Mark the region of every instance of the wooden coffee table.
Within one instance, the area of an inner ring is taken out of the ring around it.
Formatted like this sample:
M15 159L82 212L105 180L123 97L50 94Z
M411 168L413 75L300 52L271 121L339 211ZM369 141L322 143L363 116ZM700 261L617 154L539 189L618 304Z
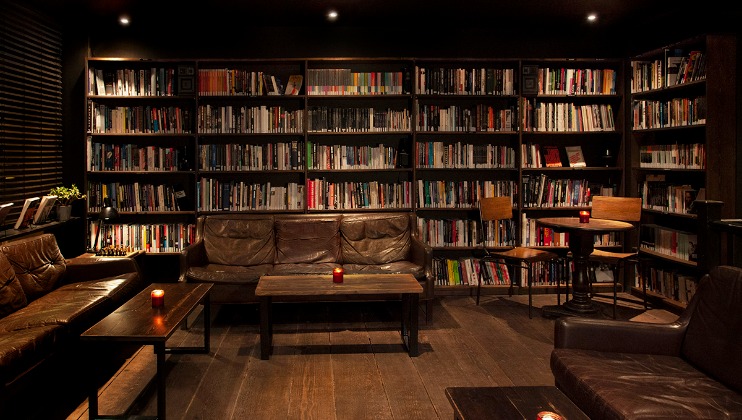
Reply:
M157 412L157 418L161 420L166 419L165 378L165 353L209 353L210 323L210 311L209 294L212 284L206 283L153 283L86 331L80 337L82 341L89 342L109 343L114 342L147 345L153 345L156 356ZM199 304L203 305L204 335L204 347L166 347L166 342L176 329ZM89 419L99 419L98 412L97 387L92 380L89 394ZM154 289L162 289L165 293L164 307L153 309L150 292Z
M418 352L418 311L419 297L423 290L418 281L411 274L346 274L342 283L333 283L331 274L326 275L304 275L262 276L259 280L256 290L256 296L260 297L260 321L261 359L268 360L272 351L272 302L274 297L281 297L320 298L324 296L400 295L402 304L402 314L401 333L403 342L406 346L410 356L416 356Z
M536 420L538 413L545 411L556 413L566 420L590 420L583 412L557 388L553 386L521 386L519 387L449 387L444 391L454 410L454 419L463 420L506 419L519 419Z

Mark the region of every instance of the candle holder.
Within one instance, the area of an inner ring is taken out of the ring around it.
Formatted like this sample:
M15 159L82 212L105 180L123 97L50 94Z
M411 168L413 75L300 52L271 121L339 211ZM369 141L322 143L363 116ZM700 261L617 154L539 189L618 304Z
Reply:
M590 216L590 212L588 211L580 211L579 214L579 222L582 223L589 223Z
M160 308L164 306L164 297L165 295L164 290L159 289L155 289L151 291L152 308Z
M343 268L335 268L333 271L333 282L336 283L343 283L343 278L344 272Z

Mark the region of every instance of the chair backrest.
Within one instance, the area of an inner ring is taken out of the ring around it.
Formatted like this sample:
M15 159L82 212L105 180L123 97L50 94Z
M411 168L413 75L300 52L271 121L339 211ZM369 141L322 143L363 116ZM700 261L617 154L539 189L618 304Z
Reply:
M607 219L628 222L639 222L641 218L641 209L642 199L639 197L622 197L600 196L593 196L592 201L591 218Z
M511 197L507 196L501 197L493 197L481 198L479 201L480 219L481 221L506 220L512 218L513 210L513 206Z

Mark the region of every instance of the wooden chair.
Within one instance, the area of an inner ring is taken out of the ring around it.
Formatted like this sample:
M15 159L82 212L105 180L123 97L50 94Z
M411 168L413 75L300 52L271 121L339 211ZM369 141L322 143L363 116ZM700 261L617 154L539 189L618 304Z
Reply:
M593 196L592 201L591 218L607 219L628 222L634 224L638 227L641 217L641 209L642 201L640 197L627 197ZM638 250L635 246L631 252L613 252L600 249L596 249L591 253L589 258L590 266L589 270L591 291L593 283L597 281L595 275L596 268L603 264L612 267L613 281L613 318L616 318L617 296L617 284L624 276L625 270L628 263L638 264Z
M488 273L484 268L484 262L502 260L508 265L527 271L527 282L529 301L528 306L530 319L532 315L532 293L533 267L536 262L544 262L555 261L559 258L558 254L533 248L516 246L502 251L489 251L485 245L484 234L484 226L486 222L512 219L513 213L512 199L506 195L505 197L492 197L480 199L479 203L481 242L485 256L480 261L480 276L477 287L476 305L479 305L482 280L482 273L486 277ZM511 278L510 293L512 295L513 282Z

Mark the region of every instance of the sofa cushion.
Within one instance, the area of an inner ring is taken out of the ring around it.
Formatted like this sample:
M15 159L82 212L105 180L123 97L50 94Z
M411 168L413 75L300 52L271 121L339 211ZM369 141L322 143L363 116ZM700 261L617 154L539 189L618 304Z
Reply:
M343 264L343 267L346 274L411 274L417 279L421 279L425 277L424 268L409 261L397 261L395 262L380 264Z
M361 215L348 215L342 219L341 228L342 264L384 264L407 259L411 245L411 234L410 217L406 214L363 214Z
M712 269L709 277L713 280L700 283L696 294L698 295L696 306L687 328L681 351L684 358L707 374L715 378L736 391L742 393L742 333L742 316L737 305L742 301L742 271L730 267L719 266Z
M270 275L290 275L313 274L324 274L331 275L334 268L341 267L341 265L336 263L298 263L294 264L276 264L273 269Z
M266 264L272 264L275 258L273 217L267 216L262 218L232 218L228 219L216 217L206 218L203 231L203 237L204 245L209 262L220 265L243 266Z
M301 217L294 217L276 218L275 230L276 234L276 264L309 263L337 263L340 258L340 237L339 232L340 216L314 217L305 215Z
M617 353L555 348L551 356L551 368L558 381L557 386L592 419L622 419L699 418L709 419L720 418L740 418L742 414L742 396L721 384L678 357L663 355Z
M14 270L4 254L0 253L0 318L1 318L23 307L27 304L26 296L16 275Z
M198 266L190 267L185 275L188 282L205 282L217 284L240 284L247 283L256 285L260 277L271 272L273 264L265 264L249 266L239 266L215 264L209 264L205 266Z
M64 328L58 325L47 325L11 332L0 332L0 380L4 384L8 383L34 366L55 352L65 337Z
M22 287L27 299L31 301L54 289L65 273L66 263L57 245L54 235L50 234L44 234L37 236L0 245L0 252L4 253L14 270Z

